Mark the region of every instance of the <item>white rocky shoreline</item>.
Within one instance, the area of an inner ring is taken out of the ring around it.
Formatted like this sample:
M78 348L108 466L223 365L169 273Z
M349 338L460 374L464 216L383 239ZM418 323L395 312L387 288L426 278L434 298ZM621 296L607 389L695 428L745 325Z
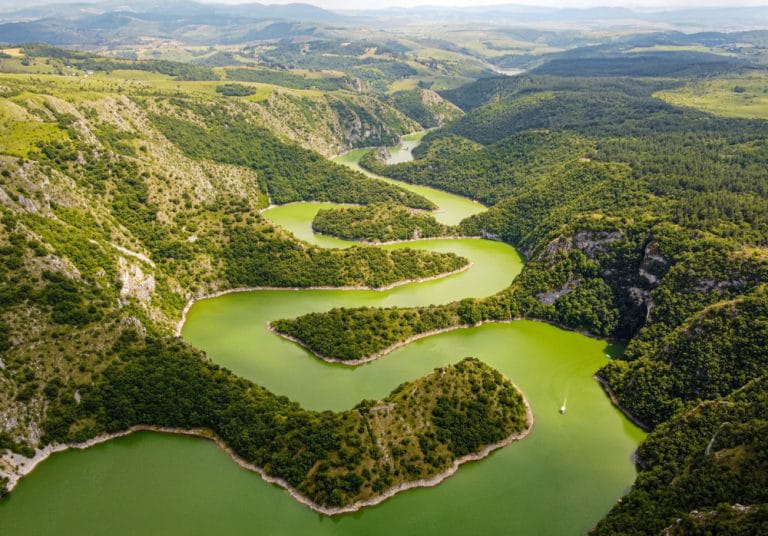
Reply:
M454 460L451 466L444 471L430 478L404 482L390 488L379 495L341 507L329 507L318 504L302 494L282 478L268 475L263 469L241 458L219 437L208 429L187 429L147 425L137 425L121 432L101 435L80 443L51 444L37 451L31 459L15 454L5 454L0 459L6 467L0 469L0 475L8 478L7 490L10 492L22 478L32 472L35 467L53 454L74 448L82 450L113 439L144 431L192 436L212 440L236 463L242 468L259 474L264 481L284 488L292 498L319 513L328 516L356 512L366 507L376 505L405 490L424 487L433 487L454 474L460 466L468 462L481 460L494 451L524 438L532 431L535 421L531 407L523 392L515 384L515 388L521 394L526 410L527 428L521 432L512 434L501 441L488 445L478 452L466 455Z

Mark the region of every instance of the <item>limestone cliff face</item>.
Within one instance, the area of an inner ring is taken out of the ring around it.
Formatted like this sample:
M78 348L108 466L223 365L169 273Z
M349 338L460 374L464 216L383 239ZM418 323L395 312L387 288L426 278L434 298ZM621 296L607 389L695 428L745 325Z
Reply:
M150 301L155 290L155 279L153 274L144 272L140 263L126 260L126 258L121 256L118 260L119 278L121 283L120 294L121 303L126 304L133 298L141 302L146 303Z
M645 247L643 258L640 264L639 271L639 275L646 280L649 285L655 286L663 275L667 268L669 263L667 259L662 255L656 242L652 241Z
M651 291L657 287L668 267L669 263L667 259L661 254L658 243L654 241L650 241L644 249L643 257L638 268L638 274L641 285L630 287L628 290L630 297L638 307L645 309L645 321L648 322L655 304Z
M621 239L623 234L619 231L595 231L579 230L571 236L561 236L551 241L546 247L537 257L541 260L551 260L560 254L566 254L575 249L583 251L588 258L593 259L597 258L598 253L605 253L609 245Z

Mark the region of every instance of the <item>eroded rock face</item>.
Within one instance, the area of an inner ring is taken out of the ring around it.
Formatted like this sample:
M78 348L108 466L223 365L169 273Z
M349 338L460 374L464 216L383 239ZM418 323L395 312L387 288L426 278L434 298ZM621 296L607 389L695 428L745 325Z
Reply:
M582 282L578 279L568 281L568 282L560 288L552 291L537 294L536 297L543 305L552 305L559 299L564 296L565 296L578 287Z
M639 307L644 307L646 312L645 317L646 322L649 320L651 311L655 305L653 298L648 290L637 287L630 287L627 291L631 300Z
M135 331L142 337L146 336L146 328L142 323L140 319L134 316L130 316L122 318L120 322L124 328L131 329Z
M647 281L651 285L656 285L659 281L659 277L650 272L649 272L642 268L639 268L639 275Z
M663 276L667 271L669 263L667 259L660 254L658 242L651 240L644 249L643 254L638 270L639 277L637 281L640 286L632 286L626 289L630 299L640 310L645 309L645 322L649 321L651 313L656 304L651 293L652 290L658 286Z
M122 284L120 292L120 298L122 303L127 303L130 298L134 298L146 303L150 300L155 290L155 279L153 274L146 274L139 263L127 261L123 256L118 258L119 277Z
M36 214L40 211L36 201L30 198L26 197L22 195L18 195L18 203L28 212Z
M574 247L583 251L589 258L594 259L598 253L606 252L608 245L621 239L623 234L618 231L613 231L609 232L603 231L579 231L573 237L572 242Z
M650 285L654 287L658 284L668 266L668 261L659 252L658 244L652 240L645 248L644 255L639 268L639 275Z
M446 123L463 115L462 110L442 97L434 91L427 89L421 89L421 99L425 106L431 113L438 127L442 126Z
M579 249L589 258L594 260L599 253L605 253L608 249L608 245L621 239L623 234L618 231L579 231L570 237L559 237L549 242L538 258L545 260L552 260L560 254L568 254L574 249Z
M698 292L709 292L713 290L718 293L722 293L723 291L740 288L746 286L747 281L741 279L718 281L711 279L699 279L695 287L694 285L694 290Z
M35 259L39 266L40 272L47 271L62 273L71 279L81 279L81 273L73 263L68 259L51 254Z
M487 239L497 241L503 241L502 238L499 234L491 232L483 228L480 232L481 237Z
M539 260L554 260L558 254L562 253L567 255L573 248L571 239L566 237L558 237L558 238L549 242L543 252L539 256Z

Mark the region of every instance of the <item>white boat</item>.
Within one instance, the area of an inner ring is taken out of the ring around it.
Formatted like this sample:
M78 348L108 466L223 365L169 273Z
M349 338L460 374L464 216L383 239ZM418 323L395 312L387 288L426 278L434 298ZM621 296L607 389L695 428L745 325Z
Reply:
M566 403L564 400L564 402L559 411L560 411L561 414L565 414L566 412Z

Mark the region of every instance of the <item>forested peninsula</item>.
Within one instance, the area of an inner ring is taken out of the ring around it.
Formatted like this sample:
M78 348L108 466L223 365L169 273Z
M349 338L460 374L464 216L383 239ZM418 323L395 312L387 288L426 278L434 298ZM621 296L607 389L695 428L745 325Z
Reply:
M436 484L454 472L461 463L480 458L495 449L524 437L533 425L533 416L521 393L509 381L479 360L468 358L418 380L401 385L382 401L364 400L348 412L313 412L208 362L201 354L185 345L151 337L140 338L134 330L126 328L112 350L119 355L119 361L108 367L99 381L81 393L81 403L58 409L46 422L46 440L55 443L77 442L104 434L118 433L138 427L207 431L222 442L242 464L257 469L274 482L292 491L303 503L329 516L380 502L400 490ZM85 418L95 419L88 428L73 432L72 425Z
M426 238L457 236L456 228L438 223L432 215L401 205L384 203L360 206L328 209L320 210L312 221L313 230L320 233L356 241L376 243L415 240Z

